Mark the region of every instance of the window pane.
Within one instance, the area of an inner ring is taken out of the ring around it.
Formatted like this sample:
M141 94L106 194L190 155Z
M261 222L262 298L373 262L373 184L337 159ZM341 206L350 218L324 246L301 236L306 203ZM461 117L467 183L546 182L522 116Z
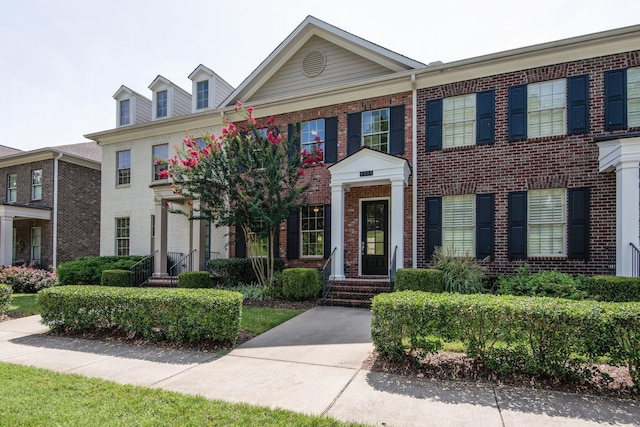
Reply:
M196 108L199 109L208 108L208 92L209 84L208 79L197 83L197 104Z
M469 145L475 144L474 133L476 109L476 98L475 94L446 98L443 101L443 115L444 147L446 148Z
M130 241L130 218L116 218L116 255L120 256L125 255L129 255Z
M159 173L167 169L167 163L162 163L158 164L158 161L164 161L168 160L168 144L159 145L153 146L152 153L152 160L154 173L153 180L157 180L164 179L159 177Z
M565 254L566 197L566 189L548 189L546 190L531 190L528 194L528 202L529 234L528 243L530 256L556 256Z
M528 136L531 138L555 135L561 135L566 133L565 126L566 84L564 79L528 85Z
M301 209L301 226L302 256L323 256L324 252L324 244L323 217L324 213L323 206L319 205L312 205L310 206L306 206Z
M161 117L166 117L167 115L167 91L161 91L157 93L157 112L156 117L160 118Z
M458 195L456 196L445 196L442 198L443 204L443 247L456 256L475 256L475 245L474 241L475 231L475 195Z
M629 68L627 71L627 98L628 120L628 127L636 127L640 126L640 66L635 68Z
M122 151L116 153L117 169L117 185L125 185L130 183L130 165L131 161L130 150Z
M363 146L384 152L388 152L389 124L389 109L381 109L362 113L362 136Z
M311 152L317 148L324 150L325 128L325 123L324 119L319 119L317 120L303 122L301 126L301 145L302 149Z
M120 125L128 125L130 122L130 100L124 100L120 101Z

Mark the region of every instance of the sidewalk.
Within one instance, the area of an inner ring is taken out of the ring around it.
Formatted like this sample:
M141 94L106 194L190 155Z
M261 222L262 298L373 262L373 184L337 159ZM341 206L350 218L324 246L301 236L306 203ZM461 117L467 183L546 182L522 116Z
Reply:
M107 379L120 383L154 387L221 400L281 408L317 415L322 414L346 421L355 421L381 426L586 426L607 425L634 426L640 425L640 402L563 393L470 383L450 382L411 378L362 370L361 365L374 349L370 339L370 314L369 310L333 307L316 307L238 347L221 358L209 353L153 348L43 335L47 328L39 323L39 315L0 323L0 361Z

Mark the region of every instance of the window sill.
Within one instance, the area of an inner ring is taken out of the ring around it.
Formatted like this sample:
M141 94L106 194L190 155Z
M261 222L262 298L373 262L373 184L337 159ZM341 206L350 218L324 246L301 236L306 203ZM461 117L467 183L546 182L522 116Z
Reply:
M442 149L443 152L447 152L460 151L469 150L474 148L475 146L476 148L476 144L469 144L471 145L467 145L452 147L447 147Z
M547 256L531 256L527 258L527 260L534 261L564 261L568 260L568 256L566 255L559 255L555 256L549 255Z
M130 186L130 184L120 184L115 186L116 189L125 188L129 188Z

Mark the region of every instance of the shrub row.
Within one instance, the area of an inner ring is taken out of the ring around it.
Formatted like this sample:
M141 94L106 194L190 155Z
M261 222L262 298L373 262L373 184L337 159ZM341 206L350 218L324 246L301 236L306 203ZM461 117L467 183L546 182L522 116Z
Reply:
M0 267L0 283L10 286L15 293L35 293L42 289L57 285L56 273L46 270L15 266L5 267Z
M0 284L0 316L6 313L9 309L11 305L12 295L12 288L5 284Z
M116 269L114 270L103 270L102 272L100 284L102 286L106 286L127 287L131 286L131 274L129 270L124 270Z
M285 299L292 301L314 300L318 298L321 288L319 277L319 273L317 269L309 268L293 268L282 271L282 293Z
M396 271L396 279L394 289L396 291L412 290L439 293L444 291L443 276L443 271L436 269L423 269L403 268Z
M57 270L58 280L60 285L96 285L101 283L103 270L127 270L136 263L145 257L141 256L92 256L90 257L84 257L71 261L60 264Z
M635 277L631 278L627 277L609 276L594 276L582 281L580 285L582 290L586 292L591 298L599 301L622 302L640 302L640 278Z
M235 286L241 284L249 284L257 282L258 280L253 270L251 259L245 258L232 258L228 259L213 259L208 261L207 267L212 276L218 278L220 284L224 286ZM284 268L284 261L279 258L275 258L275 272L281 272Z
M549 375L556 378L587 375L575 355L593 358L608 356L613 363L627 365L635 383L640 386L640 306L635 303L606 303L591 301L573 301L565 299L540 297L495 296L484 294L469 295L405 291L377 296L373 299L372 338L377 351L387 356L399 358L415 352L418 356L439 351L445 341L462 341L469 356L475 358L490 369L511 373L516 372L537 375Z
M84 331L89 330L119 328L128 333L136 333L149 340L165 340L183 342L192 342L205 340L232 343L236 342L239 332L242 302L242 295L236 292L207 289L174 289L128 288L93 286L66 286L46 289L38 293L38 302L40 306L43 323L55 330L65 330Z
M211 281L210 274L205 271L194 271L190 272L184 272L179 274L178 279L178 288L189 288L193 289L198 288L211 288Z

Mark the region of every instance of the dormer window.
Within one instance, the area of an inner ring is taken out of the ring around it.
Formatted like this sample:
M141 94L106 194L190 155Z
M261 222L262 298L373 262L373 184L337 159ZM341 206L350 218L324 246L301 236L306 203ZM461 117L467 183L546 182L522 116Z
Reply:
M156 118L167 117L168 111L168 95L166 90L162 91L157 92Z
M130 123L130 101L131 100L127 99L126 100L122 100L120 101L119 124L121 126L129 125Z
M209 107L209 83L208 79L203 81L197 82L197 109L204 109Z

